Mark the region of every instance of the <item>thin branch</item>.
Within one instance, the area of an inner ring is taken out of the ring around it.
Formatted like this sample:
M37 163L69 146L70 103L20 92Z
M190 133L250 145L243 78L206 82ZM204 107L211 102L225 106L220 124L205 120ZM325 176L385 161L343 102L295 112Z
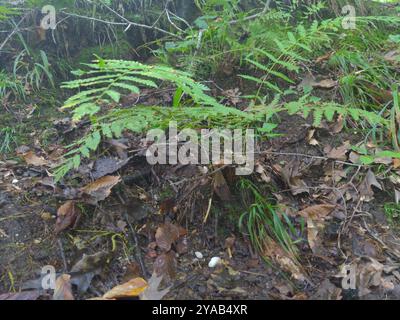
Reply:
M256 14L243 18L245 19L238 20L240 19L230 21L229 24L235 24L239 22L244 21L252 20L259 17L263 15L268 11L270 6L271 0L267 0L264 7L262 11Z
M9 34L0 46L0 52L1 52L3 48L6 44L19 29L20 24L24 21L27 16L27 14L25 14L21 19L15 26L11 33ZM13 19L12 21L14 22Z

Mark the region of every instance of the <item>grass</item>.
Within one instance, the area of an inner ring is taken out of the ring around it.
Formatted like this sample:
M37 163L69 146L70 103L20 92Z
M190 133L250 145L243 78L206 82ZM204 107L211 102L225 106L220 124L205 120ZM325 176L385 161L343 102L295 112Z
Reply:
M400 226L400 204L392 203L385 203L384 206L384 211L389 224L392 226Z
M13 128L9 127L5 127L5 128L0 129L0 154L12 152L13 150L13 145L16 145L15 131Z
M298 255L298 249L296 243L299 241L294 239L297 233L295 227L288 217L284 213L278 212L277 207L270 202L266 197L262 195L256 185L251 181L247 179L241 179L239 183L239 188L244 195L247 195L243 198L247 198L246 205L249 209L239 218L239 225L241 230L245 230L253 245L264 258L268 260L264 253L268 247L275 243L279 245L288 255L293 261L297 261Z

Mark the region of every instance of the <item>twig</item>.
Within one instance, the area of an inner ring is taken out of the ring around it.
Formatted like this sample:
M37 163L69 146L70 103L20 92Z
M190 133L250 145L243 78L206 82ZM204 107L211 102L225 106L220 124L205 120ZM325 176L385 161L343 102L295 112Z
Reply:
M183 38L173 33L166 30L160 28L156 26L156 24L160 19L163 14L167 12L165 8L162 13L160 15L152 25L148 25L131 21L126 18L116 11L110 7L102 1L102 5L106 8L111 12L124 21L125 22L120 22L108 21L97 18L86 16L81 15L73 13L69 13L64 11L63 13L67 15L99 22L101 23L105 23L111 25L117 25L126 26L125 31L124 29L125 33L131 26L134 26L147 29L152 29L160 32L180 39L183 40Z
M11 33L9 34L0 46L0 54L1 52L1 51L6 44L11 38L19 29L19 25L24 21L27 15L26 13L21 19L15 26ZM14 24L16 23L12 20L14 23Z
M257 153L262 154L280 155L285 156L294 156L311 158L323 160L329 161L328 160L338 163L351 166L360 167L364 167L364 165L357 164L349 162L342 161L327 157L310 155L298 153L282 152L263 151Z
M262 11L258 13L244 18L245 19L239 20L240 19L230 21L229 24L235 24L242 21L246 21L254 19L259 17L260 16L264 15L268 10L271 2L271 0L267 0L264 7Z
M67 272L68 271L68 267L66 259L64 250L63 245L61 239L58 239L57 242L60 250L60 254L63 262L64 272Z

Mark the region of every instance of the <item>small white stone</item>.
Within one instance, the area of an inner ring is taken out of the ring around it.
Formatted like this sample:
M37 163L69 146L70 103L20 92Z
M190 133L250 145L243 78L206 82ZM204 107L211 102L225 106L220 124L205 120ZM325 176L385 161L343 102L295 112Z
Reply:
M199 259L203 259L203 254L202 253L197 251L196 253L195 251L195 256Z
M213 257L210 261L208 265L211 268L215 268L217 265L221 264L222 260L220 257Z
M15 184L19 182L19 180L17 179L13 179L12 182L12 184Z

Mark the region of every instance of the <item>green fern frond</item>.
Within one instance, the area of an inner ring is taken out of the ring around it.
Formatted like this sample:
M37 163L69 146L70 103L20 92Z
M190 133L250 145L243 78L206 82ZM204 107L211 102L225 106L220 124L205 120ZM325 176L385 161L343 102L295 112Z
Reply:
M80 120L87 115L92 116L101 111L101 107L111 101L119 103L122 93L140 93L140 86L154 88L158 87L157 82L168 81L174 84L178 87L186 94L192 98L195 104L205 106L211 106L218 109L220 112L231 113L239 113L240 111L227 108L205 93L209 89L202 84L194 81L188 73L164 66L145 65L135 61L113 60L104 60L100 59L88 64L84 64L90 69L87 71L80 70L74 73L82 78L64 83L62 87L70 89L78 89L82 90L68 99L62 109L73 108L73 119L76 121Z

